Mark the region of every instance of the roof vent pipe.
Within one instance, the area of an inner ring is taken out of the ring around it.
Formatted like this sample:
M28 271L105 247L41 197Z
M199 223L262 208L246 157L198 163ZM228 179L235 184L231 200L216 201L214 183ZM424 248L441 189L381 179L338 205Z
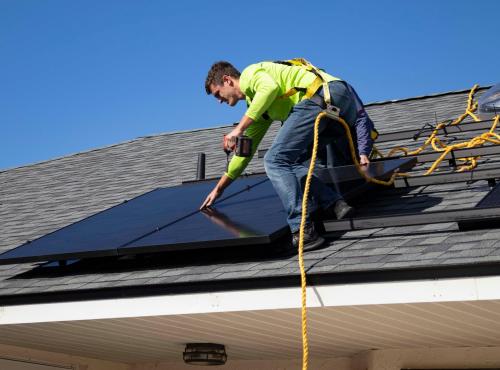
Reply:
M205 178L205 166L206 158L205 153L200 152L198 155L197 169L196 180L204 180Z

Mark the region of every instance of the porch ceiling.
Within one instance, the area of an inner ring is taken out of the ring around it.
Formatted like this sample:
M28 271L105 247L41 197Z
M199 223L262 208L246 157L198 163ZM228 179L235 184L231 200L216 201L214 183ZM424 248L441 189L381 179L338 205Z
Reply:
M249 360L254 359L286 359L301 357L300 309L283 309L180 315L157 316L8 325L0 325L0 343L114 361L135 363L144 362L181 360L185 342L212 342L225 344L228 355L231 359ZM312 357L343 357L368 349L439 347L472 347L500 345L500 300L484 301L393 304L333 307L318 307L309 309L309 326L310 352Z

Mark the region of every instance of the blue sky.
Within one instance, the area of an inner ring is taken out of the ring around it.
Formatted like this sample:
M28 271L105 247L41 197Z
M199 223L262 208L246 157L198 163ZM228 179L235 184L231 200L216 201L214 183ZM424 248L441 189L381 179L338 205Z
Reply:
M500 82L500 56L498 23L500 1L445 1L431 0L409 1L255 1L79 0L0 0L0 169L10 168L117 143L152 134L217 126L237 121L245 111L242 103L236 108L220 105L203 91L206 72L215 60L229 60L239 69L257 61L304 57L325 70L352 83L366 103L470 88L473 84L488 85Z

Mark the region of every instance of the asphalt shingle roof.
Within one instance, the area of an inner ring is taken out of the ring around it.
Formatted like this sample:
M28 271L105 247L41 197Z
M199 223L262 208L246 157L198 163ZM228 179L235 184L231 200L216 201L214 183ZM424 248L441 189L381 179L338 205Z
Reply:
M128 142L22 167L0 171L0 253L155 188L175 185L195 177L197 152L202 151L207 154L207 177L215 177L224 171L226 157L220 149L220 137L229 129L222 127L142 137ZM274 281L285 278L298 283L297 257L273 254L263 246L252 250L191 253L187 259L185 252L150 258L117 260L106 258L93 261L84 261L74 266L34 269L38 264L0 265L0 301L18 297L48 296L49 292L109 291L129 287L158 287L193 286L205 283ZM500 264L500 229L459 231L454 223L372 229L328 235L328 245L321 250L306 253L305 260L309 276L319 279L327 275L426 269L443 269L449 266L476 266ZM490 191L487 182L459 183L403 189L379 190L357 200L356 207L360 216L379 214L459 209L475 206ZM369 104L366 108L381 133L420 128L423 124L456 117L464 112L468 94L468 90L404 100ZM249 173L264 172L262 159L255 157L247 169ZM268 148L280 126L275 122L260 147ZM381 144L382 150L396 144Z

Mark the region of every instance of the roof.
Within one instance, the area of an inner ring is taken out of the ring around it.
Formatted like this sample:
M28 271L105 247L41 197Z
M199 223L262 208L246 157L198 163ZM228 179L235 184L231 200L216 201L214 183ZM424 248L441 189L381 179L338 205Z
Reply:
M0 172L0 253L155 188L176 185L185 180L194 180L196 169L196 153L202 151L207 154L207 177L217 177L225 168L225 155L220 149L220 138L229 128L225 126L213 128L143 137L128 142ZM120 259L106 258L85 261L62 268L36 268L37 264L0 265L0 302L4 303L80 299L126 295L162 294L177 291L203 291L213 289L241 289L266 286L297 285L299 272L296 256L288 257L272 253L264 246L254 249L173 253L135 259ZM306 267L311 283L382 279L418 278L424 276L462 276L497 273L500 266L500 229L459 231L455 223L406 227L380 228L327 235L328 245L323 249L305 254ZM438 185L378 192L356 201L359 215L409 210L420 212L460 209L476 205L489 190L487 182L479 182ZM464 111L469 90L367 105L367 110L380 132L385 133L423 127L423 123L432 123L461 115ZM280 126L275 122L261 144L261 148L268 148ZM249 173L264 172L262 159L255 157L247 169Z

